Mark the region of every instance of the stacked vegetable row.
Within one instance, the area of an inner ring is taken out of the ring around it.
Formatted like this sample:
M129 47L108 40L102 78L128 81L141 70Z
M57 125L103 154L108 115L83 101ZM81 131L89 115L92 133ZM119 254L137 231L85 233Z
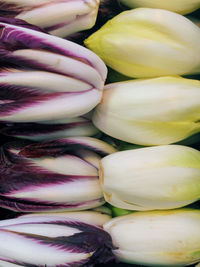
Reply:
M184 208L200 199L200 151L198 151L198 134L200 130L200 81L189 75L198 75L200 71L200 28L192 21L180 14L186 14L199 8L200 0L168 1L164 4L159 1L151 1L123 0L121 4L127 5L131 10L122 12L109 21L85 40L85 47L69 40L80 35L87 36L88 32L78 32L92 27L95 23L99 5L101 13L112 6L110 2L91 0L64 0L60 1L38 0L33 2L7 0L0 2L0 49L1 56L0 83L0 111L1 133L11 137L12 141L2 145L0 153L0 207L20 213L14 218L0 221L0 267L32 266L48 267L69 266L73 267L102 265L117 260L134 264L142 264L148 266L184 266L200 262L200 211L197 206ZM106 65L110 67L108 77ZM110 83L104 86L106 78ZM111 219L111 214L118 217ZM106 201L110 204L102 206ZM194 139L189 138L195 134Z

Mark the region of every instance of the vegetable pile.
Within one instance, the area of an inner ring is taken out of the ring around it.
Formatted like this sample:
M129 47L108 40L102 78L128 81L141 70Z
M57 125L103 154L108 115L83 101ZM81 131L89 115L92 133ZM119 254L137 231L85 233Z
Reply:
M0 0L0 178L0 267L90 267L137 266L183 266L200 266L200 22L200 0L33 0Z

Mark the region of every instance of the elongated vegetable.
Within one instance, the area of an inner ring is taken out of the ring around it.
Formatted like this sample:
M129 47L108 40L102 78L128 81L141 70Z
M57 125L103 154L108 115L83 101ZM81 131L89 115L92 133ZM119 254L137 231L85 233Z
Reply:
M41 31L36 27L26 23L20 20L1 18L0 23L1 68L0 75L0 104L0 121L13 122L38 122L42 121L63 119L76 117L86 113L92 109L100 102L105 79L107 74L107 70L104 63L92 52L87 49L72 42L53 36L47 34Z
M105 157L101 161L100 176L100 180L104 194L105 200L114 206L125 209L134 210L146 210L171 209L185 206L200 199L200 153L199 151L189 147L177 145L169 145L167 146L158 146L125 151L114 153Z
M40 220L41 217L46 219L47 221L50 217L50 221L53 216L59 217L63 220L65 220L67 217L68 221L70 219L78 221L96 226L101 227L102 227L104 223L105 223L111 219L111 215L106 214L101 212L90 210L86 210L88 211L83 211L63 212L56 212L36 213L29 213L21 215L17 217L18 223L20 220L24 222L24 221L28 220L28 222L31 218L35 219L37 218ZM5 220L1 220L3 221L0 221L0 226L7 224ZM9 221L14 223L12 224L15 224L15 220L11 220ZM98 208L101 209L101 207Z
M115 255L120 261L145 266L184 266L196 263L200 261L200 210L190 209L178 209L180 210L164 211L140 212L136 212L129 215L118 217L109 221L104 224L104 229L111 235L114 246L118 248L113 251Z
M120 0L120 2L129 7L133 8L140 7L157 8L169 10L175 12L182 14L186 14L196 10L196 9L200 8L200 0L169 0L165 1L161 0Z
M75 215L76 216L58 215L41 215L34 216L23 216L15 219L5 220L0 222L0 264L5 267L16 266L33 266L37 267L42 266L50 267L67 266L94 266L94 265L108 262L114 258L111 249L114 248L109 234L102 230L102 228L84 221L83 216ZM87 217L87 211L85 216Z
M85 42L86 46L92 50L100 56L108 66L125 75L130 77L141 78L175 75L194 74L200 72L200 28L183 16L163 9L138 8L129 11L123 12L109 21L99 30L90 36Z
M0 180L1 184L0 191L0 207L8 208L15 211L32 212L67 210L82 210L97 207L102 205L104 201L98 178L99 161L101 157L116 151L111 146L97 139L86 137L72 137L47 142L32 144L22 141L5 144L1 149Z
M44 29L53 35L61 37L66 37L71 34L84 30L92 28L95 23L97 15L100 0L40 0L29 1L24 0L0 0L0 12L1 16L8 17L13 17L24 20L27 22L40 27Z
M106 85L104 94L101 102L96 109L93 117L93 121L96 127L107 134L118 139L128 142L141 145L160 145L174 143L182 140L200 131L200 81L178 77L158 77L160 78L134 80L110 84Z
M69 137L74 136L91 136L97 134L98 132L97 128L92 124L91 119L84 115L82 116L63 120L49 121L38 123L14 123L6 124L0 131L3 134L10 136L36 141L40 141L54 139Z

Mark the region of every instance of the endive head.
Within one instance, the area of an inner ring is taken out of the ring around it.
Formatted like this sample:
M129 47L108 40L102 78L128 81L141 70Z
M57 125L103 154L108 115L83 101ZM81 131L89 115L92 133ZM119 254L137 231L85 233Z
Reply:
M145 77L153 77L171 75L178 75L196 73L200 73L200 28L184 17L178 14L166 10L146 8L140 8L123 12L109 21L99 30L90 36L85 42L86 46L92 50L102 58L107 65L119 72L127 76L140 78Z
M194 11L199 8L200 8L200 0L169 0L165 1L161 0L120 0L121 3L131 8L141 7L156 8L164 9L182 14L186 14Z
M177 145L169 145L165 146L158 146L125 151L114 153L105 157L101 160L100 177L100 181L104 195L106 201L114 206L125 209L134 210L147 210L168 209L172 209L185 206L200 199L200 153L199 151L189 147Z
M107 134L111 136L124 141L141 145L160 145L174 143L184 139L200 131L200 81L176 77L161 77L159 78L134 80L110 84L106 85L102 100L96 109L93 117L93 121L96 127Z
M23 216L15 219L5 220L0 222L0 262L1 266L12 266L12 264L19 266L52 266L56 267L63 266L93 266L96 264L106 263L113 259L112 248L114 248L110 237L103 229L89 222L85 222L84 218L78 218L78 216L54 214L42 215L33 215Z
M36 0L32 1L22 0L1 0L0 5L0 12L6 17L13 17L24 20L27 22L42 28L51 34L61 37L66 37L74 33L84 30L92 28L95 23L97 15L100 0L86 0L88 1L80 0L58 0L54 1L50 0Z
M139 264L147 266L186 266L200 261L200 210L190 209L178 209L180 210L164 211L140 212L136 212L129 215L118 217L104 224L104 229L111 235L114 246L119 248L113 251L116 257L121 261L133 264Z
M21 20L4 18L0 18L0 33L1 59L0 84L1 91L0 98L1 102L0 121L13 122L40 122L48 120L57 120L76 117L84 114L90 111L100 102L105 79L107 74L107 70L105 65L99 57L87 49L74 43L55 36L50 35L43 32L35 26L28 24Z
M101 206L104 202L102 191L100 187L98 176L99 160L104 156L115 151L111 146L97 139L86 137L73 137L32 144L24 141L5 144L1 149L0 179L2 185L0 189L0 207L8 208L15 211L30 212L52 211L65 210L71 211L76 210L82 210Z

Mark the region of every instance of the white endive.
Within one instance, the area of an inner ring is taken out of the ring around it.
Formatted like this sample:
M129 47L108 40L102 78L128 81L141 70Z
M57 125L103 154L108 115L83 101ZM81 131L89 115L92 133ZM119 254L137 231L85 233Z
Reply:
M183 16L173 12L161 9L141 8L131 10L121 13L109 21L99 30L90 36L85 42L86 46L92 50L101 57L108 66L127 76L139 78L164 76L169 75L178 75L200 73L200 28ZM166 2L169 0L162 0Z
M38 28L23 21L10 18L0 18L0 32L1 58L0 87L1 91L0 98L1 109L0 110L0 121L17 123L32 122L41 122L49 120L57 120L77 117L86 113L93 109L100 101L102 96L102 92L107 73L107 68L100 58L92 52L85 48L77 44L61 38L44 33Z
M2 146L0 156L0 179L1 183L0 192L0 207L8 208L15 211L28 212L59 211L66 210L70 211L79 210L84 210L100 206L104 203L103 194L99 183L98 170L101 157L116 151L111 146L102 141L88 137L72 137L31 144L27 141L21 141L9 143Z
M157 8L169 10L175 12L182 14L186 14L196 10L196 9L200 8L200 0L120 0L120 2L129 7L133 8L140 7Z
M64 214L51 214L43 215L43 214L23 216L13 219L0 221L0 266L6 267L15 266L44 266L48 267L71 266L81 266L85 265L92 266L99 263L105 262L109 262L113 257L111 249L113 248L109 234L103 231L102 227L93 223L92 217L96 216L96 221L99 217L101 221L102 215L97 213L91 215L89 211L84 213Z
M100 176L100 180L104 194L105 200L114 206L125 209L136 210L146 210L167 209L171 209L185 206L200 199L200 153L199 151L189 147L177 145L168 145L166 146L161 146L144 148L133 150L121 151L104 157L101 161Z
M124 141L141 145L158 145L174 143L184 139L200 131L200 81L178 77L162 77L158 78L133 80L129 81L110 84L106 85L102 101L97 107L94 114L93 121L96 127L107 134L111 136Z
M22 0L0 0L0 12L2 12L4 17L13 17L24 20L27 22L40 27L44 29L53 35L61 37L65 37L69 35L83 30L90 29L95 23L97 15L100 0L52 0L36 0L32 1Z
M104 229L111 235L114 244L118 249L113 251L115 255L120 261L148 266L186 266L200 261L200 210L190 209L178 209L180 210L164 211L140 212L136 212L129 215L118 217L108 222L104 225Z

